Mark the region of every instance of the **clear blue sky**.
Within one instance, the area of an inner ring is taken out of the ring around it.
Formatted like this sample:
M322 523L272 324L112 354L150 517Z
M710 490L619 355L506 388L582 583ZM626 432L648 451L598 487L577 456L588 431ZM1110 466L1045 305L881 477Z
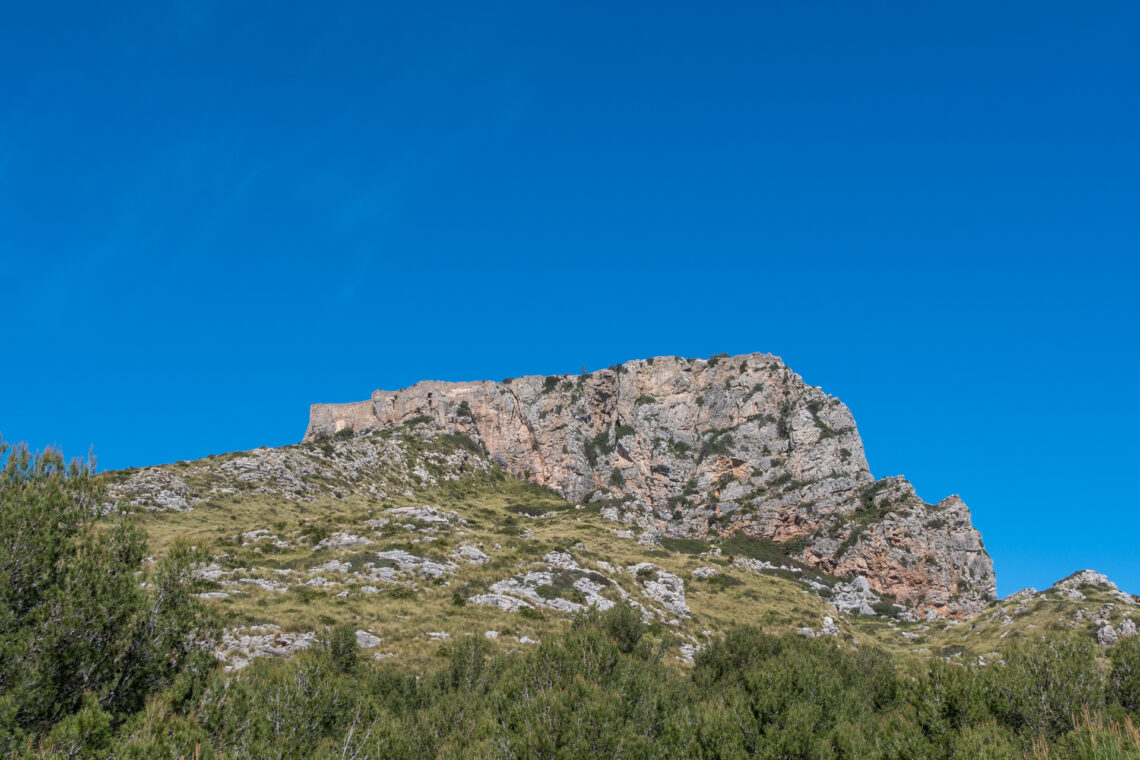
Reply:
M356 400L421 379L495 379L522 374L573 372L649 355L769 351L853 408L875 475L906 474L929 502L960 492L994 555L1002 595L1091 565L1140 593L1138 287L1140 283L1140 6L1135 3L659 3L208 3L8 3L0 31L0 433L39 447L56 442L74 456L93 446L105 468L142 465L300 439L311 402Z

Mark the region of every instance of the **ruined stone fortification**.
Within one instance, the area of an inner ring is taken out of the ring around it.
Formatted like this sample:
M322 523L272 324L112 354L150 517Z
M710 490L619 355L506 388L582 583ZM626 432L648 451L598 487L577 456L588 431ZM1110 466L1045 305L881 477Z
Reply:
M842 402L807 384L776 357L764 353L700 360L666 357L633 361L586 375L529 376L502 382L423 382L399 391L375 391L368 402L313 405L305 440L323 439L349 427L357 431L395 426L427 417L435 427L472 437L506 470L554 489L570 500L605 501L603 514L667 536L724 535L741 532L781 544L793 558L840 576L865 576L876 591L889 593L920 613L960 616L979 611L995 594L994 570L965 504L954 495L934 505L924 503L903 478L873 479L852 414Z

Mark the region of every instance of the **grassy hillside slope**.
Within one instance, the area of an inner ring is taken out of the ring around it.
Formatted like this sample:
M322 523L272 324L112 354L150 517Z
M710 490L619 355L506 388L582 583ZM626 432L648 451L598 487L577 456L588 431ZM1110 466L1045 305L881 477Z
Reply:
M472 634L493 639L492 646L505 651L522 649L568 626L575 610L628 599L641 607L649 638L679 667L729 628L756 624L771 632L822 631L829 616L839 640L853 645L873 642L902 657L936 656L971 662L996 659L1005 644L1051 632L1075 632L1092 638L1105 622L1121 628L1135 600L1102 584L1015 595L968 621L907 621L889 599L866 597L875 614L843 614L835 604L846 584L788 561L793 548L738 536L715 543L693 540L649 540L602 516L605 500L573 505L548 490L507 475L466 437L440 434L417 422L401 428L276 449L264 449L105 475L115 497L141 514L156 556L185 541L201 553L196 590L215 607L234 638L253 636L244 648L231 640L225 661L241 666L254 654L288 654L301 636L349 623L374 657L423 667L449 640Z

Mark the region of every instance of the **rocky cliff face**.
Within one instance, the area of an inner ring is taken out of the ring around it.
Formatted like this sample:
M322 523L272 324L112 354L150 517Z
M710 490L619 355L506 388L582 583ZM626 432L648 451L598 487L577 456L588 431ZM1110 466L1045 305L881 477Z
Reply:
M865 576L874 590L890 594L921 614L960 616L978 611L996 594L992 563L962 501L954 495L934 505L924 503L903 478L873 479L853 417L840 401L807 384L776 357L764 353L699 360L665 357L635 361L580 376L530 376L497 382L423 382L399 391L375 391L367 402L313 405L306 440L327 438L346 428L362 431L421 421L475 439L506 470L554 489L571 500L605 501L603 513L653 534L676 536L747 534L779 545L791 558L841 576Z

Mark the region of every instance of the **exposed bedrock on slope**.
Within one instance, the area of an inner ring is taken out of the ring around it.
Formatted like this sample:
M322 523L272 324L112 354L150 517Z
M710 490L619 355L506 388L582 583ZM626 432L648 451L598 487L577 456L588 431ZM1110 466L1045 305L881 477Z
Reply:
M873 479L853 417L845 405L804 380L768 353L706 359L663 357L633 361L589 374L521 377L500 382L421 382L399 391L375 391L367 402L313 405L305 441L326 438L348 427L357 431L389 427L427 418L434 426L473 438L507 471L552 488L572 500L607 500L607 509L620 520L672 537L750 535L776 544L792 558L844 577L865 576L876 591L889 593L916 611L960 616L979 611L996 594L992 564L964 503L955 495L933 505L922 502L904 478Z

